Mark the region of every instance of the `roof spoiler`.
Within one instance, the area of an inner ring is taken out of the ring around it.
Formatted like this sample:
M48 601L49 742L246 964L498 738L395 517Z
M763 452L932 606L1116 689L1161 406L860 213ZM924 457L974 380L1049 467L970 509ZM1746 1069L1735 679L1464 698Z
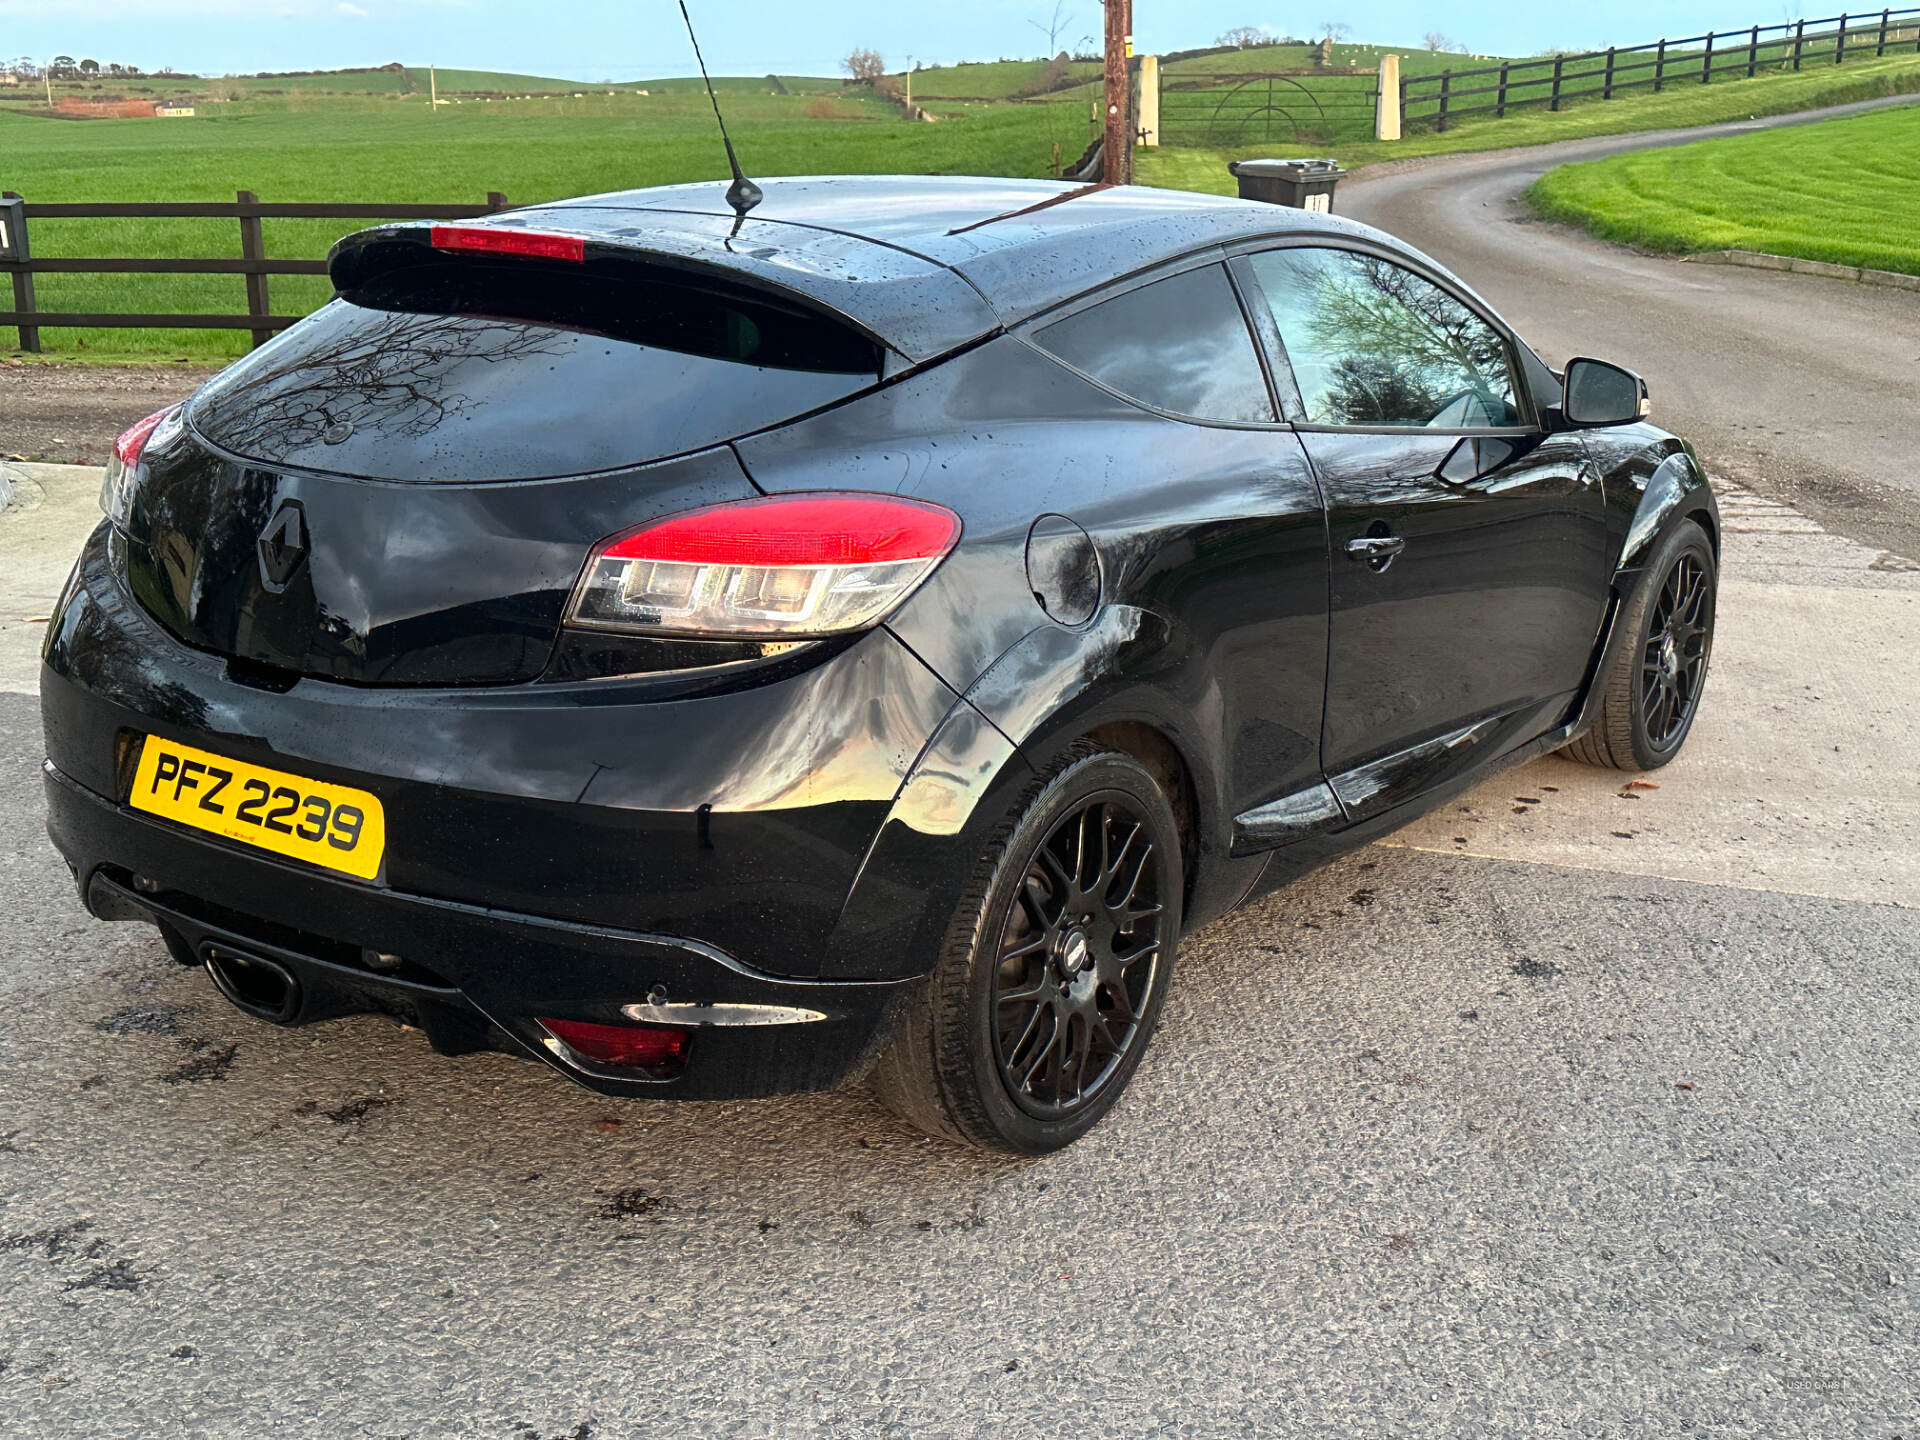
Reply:
M668 272L681 283L713 285L845 324L899 358L887 370L928 362L998 329L1000 321L972 286L948 269L882 246L806 227L751 221L746 239L729 235L730 220L688 213L556 206L467 222L404 222L361 230L338 241L328 256L328 273L337 292L348 293L374 278L417 265L466 260L536 265L579 265L612 273L633 266ZM833 252L859 246L857 257Z

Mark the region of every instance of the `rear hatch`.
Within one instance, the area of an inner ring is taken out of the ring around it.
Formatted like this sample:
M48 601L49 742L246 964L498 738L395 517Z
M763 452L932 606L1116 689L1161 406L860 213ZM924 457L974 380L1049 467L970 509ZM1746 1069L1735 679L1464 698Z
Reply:
M426 227L395 227L346 242L334 259L340 298L215 379L190 402L187 426L147 451L127 529L128 582L145 607L181 641L274 672L374 685L500 684L537 678L547 666L568 597L593 542L666 513L757 493L725 442L868 390L899 357L875 332L796 291L624 247L574 242L575 254L506 255L437 248Z

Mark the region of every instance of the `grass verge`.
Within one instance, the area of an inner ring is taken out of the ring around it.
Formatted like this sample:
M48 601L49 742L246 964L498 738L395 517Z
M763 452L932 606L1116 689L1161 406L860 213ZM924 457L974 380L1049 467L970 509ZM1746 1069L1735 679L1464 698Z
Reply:
M1735 248L1920 275L1920 106L1895 109L1788 129L1718 139L1561 167L1541 178L1528 194L1534 206L1547 217L1578 224L1602 238L1658 251L1686 253Z
M1585 137L1690 127L1819 108L1889 95L1920 93L1920 56L1909 55L1792 73L1773 74L1706 85L1676 83L1661 94L1639 94L1610 101L1587 101L1555 113L1536 108L1498 120L1467 120L1443 134L1415 133L1398 142L1338 142L1314 152L1330 154L1349 167L1426 156L1536 145ZM1235 183L1225 168L1230 161L1257 153L1276 153L1272 145L1259 148L1141 150L1135 163L1140 183L1225 194L1234 193Z

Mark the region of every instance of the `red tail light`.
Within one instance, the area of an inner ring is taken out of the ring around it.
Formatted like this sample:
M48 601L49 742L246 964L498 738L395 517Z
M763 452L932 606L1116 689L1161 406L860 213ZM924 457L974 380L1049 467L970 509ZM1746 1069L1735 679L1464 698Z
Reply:
M140 420L119 435L113 445L114 455L123 466L131 467L137 464L147 441L153 432L171 412L173 407L169 407Z
M584 262L584 238L552 232L504 226L478 226L436 225L431 228L431 245L437 249L461 252L485 253L576 262Z
M873 494L816 492L730 503L681 514L605 542L594 552L570 606L569 621L587 627L679 636L815 637L864 629L882 620L924 580L954 546L961 531L958 517L940 505Z
M180 407L174 406L151 414L121 433L114 442L106 468L100 499L101 510L118 526L125 527L139 464L149 440L162 425L177 417Z
M597 1063L658 1073L674 1073L684 1067L689 1048L688 1030L662 1027L638 1027L556 1019L542 1017L539 1023L568 1048Z

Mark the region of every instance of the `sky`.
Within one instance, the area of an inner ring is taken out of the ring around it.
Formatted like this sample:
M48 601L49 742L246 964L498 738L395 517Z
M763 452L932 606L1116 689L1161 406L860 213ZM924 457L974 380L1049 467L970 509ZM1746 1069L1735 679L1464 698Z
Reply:
M674 0L161 0L0 0L0 60L25 56L44 61L55 54L211 74L403 63L550 75L589 81L687 74L694 68ZM1472 3L1467 0L1316 0L1309 6L1277 6L1258 0L1134 0L1136 47L1142 54L1205 45L1230 26L1257 25L1298 36L1336 19L1350 26L1352 40L1413 48L1428 31L1440 30L1472 52L1524 55L1552 48L1602 48L1793 19L1780 0L1612 0L1606 5ZM890 66L1041 55L1054 0L968 0L946 4L892 0L688 0L711 70L727 74L835 74L839 58L858 46L878 50ZM1099 0L1061 0L1061 46L1073 48L1102 29Z

